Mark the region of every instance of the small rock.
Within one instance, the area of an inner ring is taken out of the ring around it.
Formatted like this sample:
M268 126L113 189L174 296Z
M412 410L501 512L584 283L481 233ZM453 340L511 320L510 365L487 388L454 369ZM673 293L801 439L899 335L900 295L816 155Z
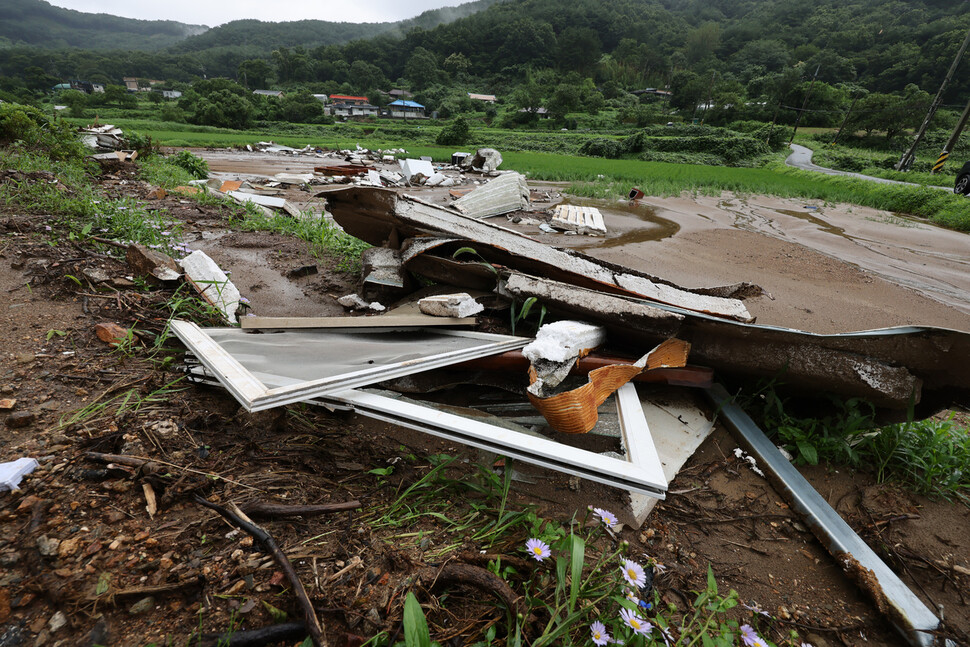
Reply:
M97 645L108 645L110 642L110 631L106 619L102 616L88 634L86 644L94 646Z
M9 410L13 409L16 404L17 400L13 398L7 398L3 399L0 399L0 410Z
M366 620L372 623L376 627L380 627L383 622L379 611L375 608L371 608L366 615Z
M81 273L93 283L103 283L109 281L111 277L105 270L98 268L84 268Z
M100 323L95 326L95 331L99 339L106 343L116 346L127 339L129 335L129 330L117 324L109 322Z
M57 554L59 548L60 542L58 539L48 538L45 534L37 539L38 548L42 556L52 556Z
M18 563L22 557L21 553L17 551L9 551L0 555L0 566L9 567L14 565Z
M72 538L61 541L58 551L59 557L63 558L71 556L78 551L79 543L79 538ZM53 628L51 632L55 631Z
M55 633L67 624L67 616L61 611L57 611L50 619L47 624L48 627L51 633Z
M42 629L36 638L34 643L34 647L43 647L43 645L47 644L50 638L49 631L46 629Z
M151 596L142 599L132 605L127 612L132 615L137 615L149 612L155 607L155 599Z
M10 414L5 421L6 426L10 428L21 428L26 427L34 423L36 419L36 414L32 412L23 411L21 412L15 412Z

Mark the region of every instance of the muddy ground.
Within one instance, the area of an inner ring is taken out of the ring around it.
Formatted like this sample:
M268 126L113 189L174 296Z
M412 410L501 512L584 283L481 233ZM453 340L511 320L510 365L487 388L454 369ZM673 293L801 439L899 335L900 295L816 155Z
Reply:
M330 644L342 647L384 631L400 638L402 599L409 587L419 594L438 641L449 646L472 643L502 614L480 589L470 585L434 586L419 573L442 562L441 549L463 543L448 559L476 566L483 546L428 523L417 536L374 524L398 492L428 471L429 456L444 453L469 459L456 473L475 479L474 461L493 466L493 457L362 417L310 407L250 415L221 389L176 384L178 356L170 362L149 359L148 347L169 316L172 288L137 289L124 262L80 243L48 244L47 218L5 206L0 221L0 399L16 399L0 433L0 462L30 455L42 463L16 493L0 493L0 645L184 645L197 633L269 626L277 609L300 619L294 595L274 562L249 539L190 498L196 493L218 503L263 501L316 504L361 501L361 509L314 517L260 520L294 562L324 624ZM716 198L644 199L640 205L601 203L611 235L603 240L528 231L541 240L568 246L693 287L752 280L771 294L745 302L758 321L825 333L914 323L970 330L970 275L966 236L859 207L726 195ZM901 645L874 605L860 592L767 482L734 456L735 441L719 426L670 485L670 493L641 528L622 530L634 555L650 555L668 568L655 582L663 599L683 607L704 584L709 563L723 588L735 588L743 601L770 614L759 627L775 640L794 628L813 645ZM963 645L970 630L970 509L932 501L831 465L802 469L802 473L932 609L943 608L947 633ZM186 243L215 257L260 315L342 315L334 299L353 290L357 280L310 256L302 242L271 234L226 231L227 211L170 195L151 204L185 223ZM621 511L625 495L609 488L523 467L511 490L514 504L538 506L539 515L565 520L590 505ZM130 348L118 350L96 338L94 326L107 320L145 332ZM144 197L151 189L134 180L134 168L124 165L100 178L106 191ZM294 166L290 158L246 155L245 174L271 175ZM151 467L108 466L87 457L89 451L151 458ZM210 152L210 164L218 174L232 175L233 153ZM699 396L657 388L657 403ZM522 555L519 545L487 546L488 554ZM459 519L470 501L455 499L446 514ZM148 514L145 483L157 494L157 510ZM291 276L292 269L316 264L318 274ZM109 281L87 278L83 270L103 269ZM291 196L312 204L309 193L290 188ZM395 465L386 478L367 471ZM555 201L563 187L542 187Z

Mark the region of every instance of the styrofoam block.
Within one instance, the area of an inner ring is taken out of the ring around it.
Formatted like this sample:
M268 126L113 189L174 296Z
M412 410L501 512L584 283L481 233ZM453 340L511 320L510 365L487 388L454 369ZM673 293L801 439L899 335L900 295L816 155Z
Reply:
M580 356L583 352L597 347L605 341L605 328L577 321L565 320L543 325L539 330L534 341L523 348L523 354L532 362L543 359L555 362L565 362Z

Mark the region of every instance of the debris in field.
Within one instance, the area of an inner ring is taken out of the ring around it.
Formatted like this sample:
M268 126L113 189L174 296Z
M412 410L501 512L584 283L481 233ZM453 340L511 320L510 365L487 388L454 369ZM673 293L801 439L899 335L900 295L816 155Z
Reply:
M640 189L636 188L632 188L628 196L628 199L633 200L637 200L642 199L645 195Z
M733 451L735 457L747 463L750 470L763 478L766 474L758 468L756 459L740 448L735 448ZM786 457L790 462L791 458L790 455Z
M372 247L367 249L361 254L363 293L370 300L393 300L401 296L410 282L402 264L401 253L397 250L381 247Z
M398 328L408 328L428 326L475 326L476 320L472 317L461 319L434 317L422 314L398 314L394 311L375 317L269 317L249 316L241 319L241 328L245 330L268 329L331 328L379 327Z
M422 313L438 317L451 317L460 318L469 317L484 310L484 306L478 302L465 292L453 294L437 295L423 298L418 301L419 308Z
M344 164L338 165L314 167L314 172L328 176L351 176L362 175L372 170L376 170L374 167L357 164Z
M225 273L210 257L200 250L196 250L184 258L180 262L186 278L208 303L220 311L229 323L236 323L236 312L239 308L241 296L238 290Z
M124 145L123 132L121 129L109 124L104 125L90 126L79 129L78 134L82 142L90 148L101 151L113 151L122 149Z
M546 233L558 233L558 230L552 226L548 224L543 222L538 225L539 229Z
M464 215L474 218L484 218L529 208L530 191L523 175L513 172L503 174L456 200L452 206Z
M543 384L534 369L530 368L530 385L527 390L529 399L540 412L552 428L562 433L586 433L594 427L598 418L598 407L615 391L642 371L668 367L681 367L685 365L690 347L689 343L676 339L669 339L656 347L633 364L608 366L591 371L587 383L579 388L554 395L546 395Z
M554 207L552 222L554 226L576 232L580 234L595 235L605 235L607 231L602 215L597 208L561 204Z
M19 489L19 485L23 477L34 471L39 465L38 461L33 458L24 457L8 462L0 463L0 492Z
M486 261L525 271L540 273L547 277L606 292L639 296L686 309L744 321L751 321L752 317L740 300L701 295L626 268L600 261L577 252L550 246L518 233L485 221L467 218L454 211L390 191L380 189L350 188L327 193L328 204L335 220L347 233L375 245L382 245L394 234L401 239L431 233L472 241L475 252Z
M365 300L357 294L349 294L337 299L337 302L344 307L350 309L362 310L367 309L378 312L382 312L387 308L378 302L369 302Z
M274 175L274 179L281 184L294 185L301 185L310 184L315 178L314 174L310 173L294 174L296 173L279 173Z
M788 385L814 391L830 391L867 399L880 407L907 408L914 394L919 400L921 390L957 390L970 394L970 364L955 359L970 356L970 334L953 330L912 326L836 334L818 334L778 327L735 322L668 307L654 307L643 301L612 295L558 281L512 273L504 288L522 300L535 296L552 311L602 324L629 344L655 343L660 338L674 334L691 339L693 360L716 370L736 375L769 377L784 372Z
M210 373L203 372L200 377L215 376L248 411L261 411L407 375L523 347L528 340L520 337L436 328L389 329L380 325L380 317L374 317L374 327L357 327L352 330L318 329L281 330L270 335L257 335L235 328L202 328L190 322L179 320L171 321L171 329Z
M240 203L251 202L261 206L278 209L284 208L287 201L283 198L279 197L267 196L239 191L229 191L227 195Z
M541 326L533 342L523 348L522 353L530 362L537 375L537 380L547 388L553 388L559 385L569 374L578 358L586 356L592 350L604 343L606 335L603 328L576 321L564 320Z
M469 168L487 173L495 172L503 161L501 154L496 150L492 148L481 148L473 155L468 155L460 160L460 165L464 168Z
M113 322L105 322L95 325L95 332L99 339L104 342L111 345L116 346L127 340L131 334L131 331Z
M175 261L169 256L138 243L133 243L126 249L126 260L134 276L149 277L157 282L176 281L182 276Z
M412 183L412 179L415 175L419 174L427 178L431 177L436 173L431 162L423 160L413 159L404 159L399 161L401 172L407 182Z

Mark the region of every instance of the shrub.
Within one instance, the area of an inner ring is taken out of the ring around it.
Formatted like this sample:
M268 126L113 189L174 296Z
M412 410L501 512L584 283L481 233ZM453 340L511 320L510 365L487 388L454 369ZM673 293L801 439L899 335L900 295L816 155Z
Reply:
M4 103L0 105L0 146L17 145L27 150L46 153L53 159L60 160L82 159L88 151L76 135L72 127L61 121L51 119L38 109L20 104Z
M580 147L579 154L589 156L615 159L620 157L624 151L623 143L615 140L604 138L595 138L587 141Z
M177 166L187 171L196 179L207 179L209 174L209 169L206 161L186 150L182 150L176 154L168 157L168 162Z
M457 117L453 122L441 130L434 142L439 145L463 145L470 139L470 129L466 121L463 117Z

